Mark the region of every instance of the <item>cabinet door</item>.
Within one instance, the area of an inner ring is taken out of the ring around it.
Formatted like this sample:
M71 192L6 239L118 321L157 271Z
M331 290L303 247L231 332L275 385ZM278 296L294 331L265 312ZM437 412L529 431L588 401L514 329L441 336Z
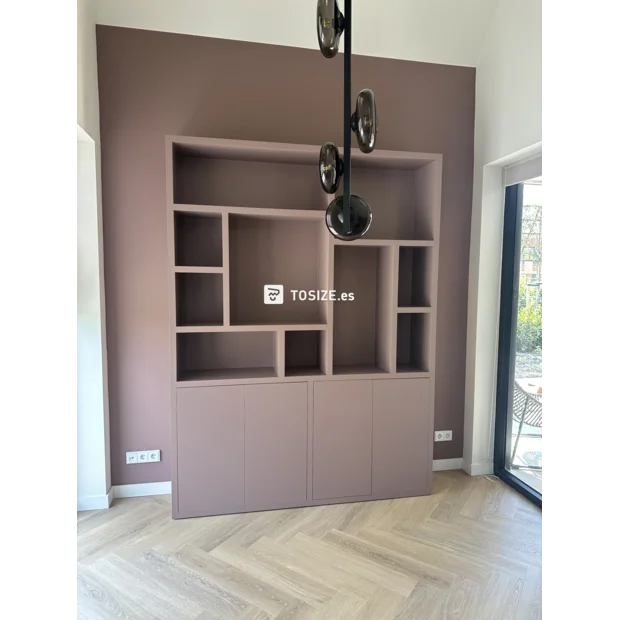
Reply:
M233 512L244 508L244 386L222 386L216 387L177 388L177 431L178 453L177 478L179 516L183 517Z
M372 467L373 495L383 497L411 496L430 493L429 483L432 464L431 450L430 405L430 379L395 379L393 380L374 380L373 385L373 463Z
M324 381L314 383L313 454L313 500L371 495L372 427L372 383L369 379L360 381Z
M272 508L306 502L307 474L307 383L245 385L245 506L250 509Z

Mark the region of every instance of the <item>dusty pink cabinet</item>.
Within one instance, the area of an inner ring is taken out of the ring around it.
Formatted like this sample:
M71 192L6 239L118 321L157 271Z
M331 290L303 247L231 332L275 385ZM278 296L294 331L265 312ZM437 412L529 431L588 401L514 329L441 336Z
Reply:
M313 449L313 499L318 500L364 496L371 495L372 433L372 381L367 380L353 381L320 381L314 384Z
M372 484L373 496L382 497L413 496L430 493L431 453L431 429L429 425L430 393L430 380L425 378L419 379L390 379L373 381L372 407L373 411Z
M290 383L286 384L261 384L245 386L245 505L254 509L279 507L300 504L306 502L307 464L307 383Z
M244 386L186 388L177 390L177 475L178 513L183 516L195 516L223 512L243 511L244 504Z
M177 480L178 516L210 515L304 504L307 498L307 460L308 386L306 382L292 383L183 388L177 390Z

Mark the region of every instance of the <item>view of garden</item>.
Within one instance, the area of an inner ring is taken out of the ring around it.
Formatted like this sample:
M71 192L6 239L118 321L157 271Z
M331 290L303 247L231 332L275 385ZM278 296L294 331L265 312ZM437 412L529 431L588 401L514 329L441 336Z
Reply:
M536 418L536 422L531 425L524 423L519 434L520 414L524 407L516 402L517 394L515 390L515 409L519 406L519 411L513 412L513 443L514 456L513 462L514 472L535 488L542 492L542 295L542 183L537 183L524 183L522 219L518 309L516 339L515 382L527 395L528 411L527 419ZM519 436L516 451L514 447ZM534 416L533 411L540 412Z
M542 204L533 205L525 204L529 192L524 192L524 200L522 224L521 265L520 275L516 343L517 356L516 365L516 378L529 377L540 377L542 373Z

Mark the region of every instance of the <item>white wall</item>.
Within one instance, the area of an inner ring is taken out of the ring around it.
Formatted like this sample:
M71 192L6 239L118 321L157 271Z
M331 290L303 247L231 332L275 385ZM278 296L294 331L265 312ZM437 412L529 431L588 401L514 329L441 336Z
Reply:
M95 0L78 0L77 5L77 122L98 144L99 138L99 111L96 54L96 39L95 35L96 13L96 5Z
M497 345L503 216L503 166L542 150L542 0L500 0L486 35L477 64L474 174L469 283L464 458L464 468L473 475L493 472L492 452L497 362Z
M105 320L103 276L99 131L99 122L94 3L89 0L78 0L77 53L77 119L78 125L77 148L77 342L78 373L77 380L77 492L78 510L108 508L110 487L109 423L107 387L107 359L105 343Z
M353 0L353 51L357 54L473 67L477 58L481 40L498 0L380 0ZM111 25L289 46L317 49L316 28L316 0L156 0L98 0L97 23ZM344 11L344 0L339 0L339 7Z

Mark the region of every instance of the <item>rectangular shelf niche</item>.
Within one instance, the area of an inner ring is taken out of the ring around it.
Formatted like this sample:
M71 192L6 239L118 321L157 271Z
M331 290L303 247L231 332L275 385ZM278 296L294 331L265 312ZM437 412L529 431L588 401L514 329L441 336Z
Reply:
M222 219L220 214L200 214L181 212L174 212L175 266L202 267L222 267Z
M383 309L384 305L381 301L388 295L389 277L382 274L389 274L390 270L392 248L388 247L383 248L363 246L352 247L346 246L334 246L335 263L334 280L337 294L353 293L354 301L334 301L333 374L369 374L389 372L389 331L386 327L389 316Z
M324 358L324 351L326 331L316 331L307 330L303 331L285 331L285 376L313 376L326 374L322 367L322 361Z
M177 333L177 382L202 380L276 377L275 348L275 332L211 332L207 333Z
M230 214L230 307L231 325L251 325L324 324L324 307L327 302L293 300L291 290L320 290L320 260L319 255L320 235L325 234L323 222L288 219L274 219ZM264 304L264 285L279 284L284 286L284 303L280 305Z
M397 372L428 372L430 367L430 332L431 318L430 314L398 314L397 319Z
M372 225L363 239L407 240L432 241L434 237L433 226L434 207L431 169L430 165L408 168L373 167L372 155L366 160L354 161L352 165L352 185L355 189L355 193L363 197L372 209L373 215Z
M431 304L431 293L430 286L432 278L432 256L433 248L421 247L400 247L399 252L398 291L398 307L418 307L429 308Z
M326 199L318 181L316 161L300 163L284 162L281 154L257 150L250 152L242 151L222 153L184 145L173 145L173 168L174 202L178 204L232 206L257 208L300 209L316 210L324 207Z
M212 326L223 325L223 285L222 274L180 273L176 273L176 308L177 326Z

